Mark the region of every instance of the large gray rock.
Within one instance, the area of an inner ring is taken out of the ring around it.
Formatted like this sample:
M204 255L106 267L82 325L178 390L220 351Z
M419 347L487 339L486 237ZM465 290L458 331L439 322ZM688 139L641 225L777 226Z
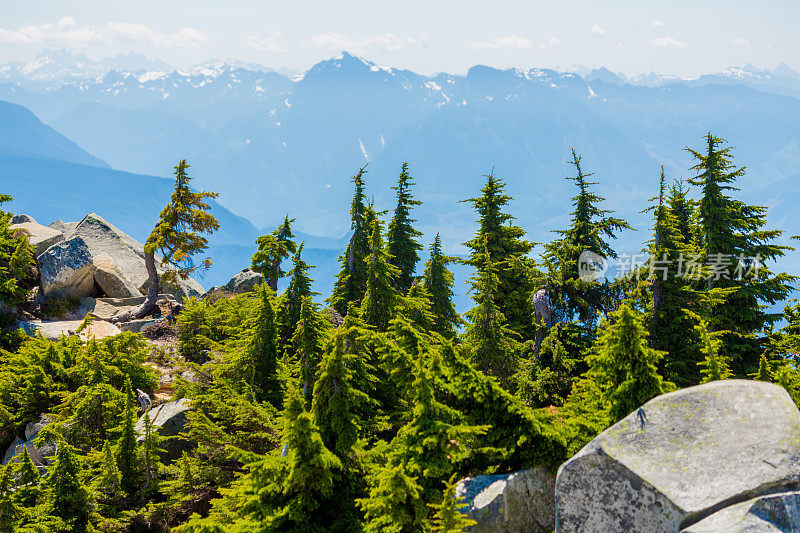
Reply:
M34 218L26 214L17 214L12 216L9 222L10 225L26 223L36 223Z
M79 222L66 222L66 223L61 220L57 220L49 224L48 227L55 229L59 231L64 235L64 239L66 240L72 237L77 226Z
M90 213L76 225L73 238L80 237L85 241L93 257L104 256L112 258L117 268L138 290L140 294L146 294L149 285L147 272L144 261L144 249L143 245L95 213ZM205 291L192 277L179 282L177 287L163 286L160 291L166 293L175 295L179 299L190 296L201 296ZM164 269L158 266L159 273L163 273Z
M181 433L187 421L186 414L191 408L189 399L184 398L179 400L163 404L151 409L148 413L153 425L153 429L162 437L176 437ZM191 448L191 443L185 439L177 438L169 438L161 443L166 453L166 460L173 460L179 458L183 452ZM137 441L143 441L145 432L144 415L137 421L135 428L138 435Z
M684 529L682 533L775 533L796 532L800 531L800 492L784 492L759 497L727 507L695 524Z
M8 227L12 232L17 231L23 231L28 237L28 241L34 249L34 256L37 257L51 246L64 240L63 233L57 230L34 222L25 222L12 224Z
M795 487L800 481L800 414L786 391L777 385L757 381L725 380L685 389L655 398L601 434L560 467L556 481L557 529L560 533L622 531L645 532L674 532L725 506L785 487Z
M117 265L115 261L112 257L105 254L99 254L93 258L94 271L93 275L96 282L106 296L113 298L127 298L140 296L140 292L137 287L125 274Z
M77 332L84 320L62 320L52 321L32 320L30 321L21 321L18 326L29 335L32 336L39 334L44 338L50 340L57 341L63 336L79 336L84 340L91 338L98 340L120 334L122 331L118 326L110 322L99 320L95 320L86 328Z
M90 295L94 288L94 268L92 262L92 255L86 242L81 237L74 237L66 241L61 242L50 247L37 258L42 291L44 296L82 297Z
M473 533L533 533L551 531L555 524L555 475L542 466L509 474L478 476L461 480L456 489L456 495L468 505L463 511L477 523L467 530Z
M15 437L15 440L6 451L3 458L3 466L13 461L18 462L21 460L21 455L26 447L34 463L43 475L46 471L47 467L51 465L57 453L58 448L55 442L36 442L40 432L51 421L47 415L43 415L36 421L28 422L25 429L25 440L19 437Z
M263 283L264 279L262 274L255 272L248 268L249 269L244 269L235 275L223 288L227 291L238 294L252 291L256 285Z

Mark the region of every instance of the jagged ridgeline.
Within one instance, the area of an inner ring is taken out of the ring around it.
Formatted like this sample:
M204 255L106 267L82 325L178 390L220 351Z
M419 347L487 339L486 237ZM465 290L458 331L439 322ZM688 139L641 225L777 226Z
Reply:
M767 391L785 404L800 399L800 374L794 358L800 348L800 306L787 301L783 313L770 311L789 297L798 279L781 271L780 232L769 228L765 209L738 199L734 183L747 177L723 140L709 133L693 154L692 179L674 182L653 169L650 238L636 263L613 245L620 232L634 229L595 192L596 180L573 150L567 177L574 185L571 219L538 254L511 212L514 186L491 173L468 203L475 209L477 230L463 258L449 257L440 236L428 236L428 250L416 225L413 165L400 165L393 206L371 202L367 167L354 174L349 241L341 253L333 292L324 303L312 289L314 274L288 217L272 232L258 238L251 264L224 286L202 291L191 276L214 260L203 256L219 222L208 212L215 193L193 190L187 161L176 164L174 189L144 245L99 215L43 226L25 214L0 213L0 297L2 301L0 372L0 533L46 531L121 531L234 532L247 531L370 532L547 531L555 528L557 486L562 529L580 522L591 504L580 491L600 444L585 445L618 420L597 442L617 442L619 427L647 426L641 406L670 404L653 398L683 388L734 377L778 383ZM473 307L461 317L453 304L453 263L469 266ZM658 523L698 523L709 513L688 504ZM623 449L614 449L633 480L637 463ZM13 198L0 195L3 208L13 210ZM601 518L610 524L619 517L607 512Z

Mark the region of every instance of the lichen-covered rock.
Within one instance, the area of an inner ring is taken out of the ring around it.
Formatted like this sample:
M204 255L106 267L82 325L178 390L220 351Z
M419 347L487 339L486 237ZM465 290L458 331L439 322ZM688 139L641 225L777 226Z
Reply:
M478 476L462 479L457 485L456 493L468 506L463 511L477 523L468 530L472 533L533 533L550 531L554 528L555 520L554 474L542 467L507 474Z
M28 335L33 336L40 334L43 338L54 341L58 340L63 336L80 336L83 340L87 340L91 337L97 340L120 334L122 330L114 324L106 321L98 320L92 321L89 326L78 332L84 320L62 320L52 321L33 320L29 321L22 321L19 325Z
M113 258L104 254L93 256L94 271L93 275L96 282L106 296L113 298L124 298L141 296L138 288L124 273L117 265Z
M92 255L85 241L78 236L51 246L37 258L41 285L44 296L84 297L92 293L94 286Z
M16 214L11 217L9 223L10 225L26 223L36 223L36 220L32 217L26 214Z
M179 435L187 422L186 414L191 409L189 400L184 398L179 400L163 404L151 409L148 413L153 425L153 429L162 437L173 437ZM167 460L173 460L179 458L183 452L191 448L191 443L184 439L173 438L165 440L162 444L165 451ZM141 442L144 438L145 431L144 422L144 415L141 416L136 424L135 429L138 435L137 440Z
M727 507L684 529L681 533L780 533L800 531L800 492L784 492L759 497Z
M800 482L800 414L786 391L777 385L757 381L724 380L685 389L655 398L601 434L560 467L556 481L557 529L560 533L621 531L638 532L676 532L696 519L733 502L758 496L767 488L791 487Z
M9 228L11 232L22 231L27 235L29 244L34 248L34 256L37 257L51 246L64 240L63 233L52 228L34 222L24 222L11 224Z
M223 288L227 291L237 294L251 292L255 286L263 283L264 279L262 274L255 272L248 268L236 274Z

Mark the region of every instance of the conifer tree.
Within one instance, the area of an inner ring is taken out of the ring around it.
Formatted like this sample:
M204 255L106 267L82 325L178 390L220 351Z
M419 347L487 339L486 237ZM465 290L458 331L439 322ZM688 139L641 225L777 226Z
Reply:
M143 416L144 438L141 444L141 462L145 480L143 490L153 494L157 489L157 480L159 472L160 448L161 437L153 428L153 423L147 410Z
M293 266L289 273L290 281L286 290L277 301L276 316L280 331L279 335L281 348L289 355L294 355L295 348L291 341L301 317L302 306L306 298L311 298L319 293L312 291L312 280L308 274L308 270L315 267L307 264L302 258L304 243L301 243L293 257Z
M773 382L773 374L772 370L771 365L767 357L767 353L765 350L761 355L759 359L759 364L758 371L750 376L755 380L769 382Z
M616 238L616 234L623 229L631 229L628 223L622 219L609 216L612 211L598 207L605 199L592 191L591 187L598 184L587 180L593 173L584 174L581 165L581 159L573 149L571 164L575 167L577 175L566 178L575 182L579 193L572 198L574 207L569 229L556 231L561 237L546 245L543 258L548 271L546 287L551 300L566 319L577 318L591 326L595 324L597 311L606 312L612 308L616 290L607 281L591 280L581 280L579 273L579 259L586 250L602 260L618 257L607 240Z
M105 441L101 454L100 472L94 487L98 495L105 499L113 499L121 488L122 481L120 471L113 453L112 447L109 441Z
M388 226L387 239L387 249L389 256L389 262L398 269L398 274L393 286L402 293L406 293L411 287L414 279L414 274L419 257L418 252L423 247L417 240L422 234L413 227L412 223L416 221L410 214L412 208L422 203L414 199L410 189L414 183L408 171L408 162L403 162L397 186L391 188L396 191L397 203L391 220Z
M0 210L0 301L10 305L15 305L24 301L29 291L24 286L23 281L30 277L30 269L34 264L33 249L28 242L28 237L21 232L12 233L9 227L11 213ZM13 201L12 196L0 194L0 207L4 203Z
M731 332L723 337L722 351L731 356L734 373L741 376L756 369L763 347L755 335L780 318L778 313L769 313L764 307L785 299L795 278L786 274L773 274L767 263L782 257L789 248L773 244L783 233L779 230L765 230L767 208L751 205L730 197L729 193L738 190L733 184L746 174L746 168L734 166L731 146L723 148L724 140L709 133L704 138L706 147L701 151L686 148L698 163L691 168L698 174L688 181L701 189L697 215L700 228L700 241L705 261L713 265L712 271L705 281L706 288L735 288L720 305L715 305L709 317L711 330Z
M121 488L130 497L139 490L140 470L138 457L135 427L136 421L135 401L130 378L126 378L125 393L126 400L122 431L118 445L116 459L121 478Z
M477 305L465 314L469 321L464 338L472 363L485 374L496 377L504 386L508 386L510 377L516 372L518 363L518 343L514 338L518 336L507 327L505 318L497 301L499 290L499 282L488 250L474 259L480 262L481 267L472 279L473 291L472 297Z
M694 245L696 240L698 230L696 216L696 202L688 196L689 190L686 186L684 180L675 180L670 187L666 201L669 208L670 214L674 217L677 233L681 238L683 243L689 245Z
M601 325L602 329L597 342L597 350L586 358L590 367L590 375L600 386L610 406L610 414L614 421L618 421L654 397L671 389L672 385L663 381L658 374L656 366L663 353L649 347L647 341L647 332L644 327L642 317L627 303L623 302L610 320L605 320Z
M435 512L431 522L431 533L461 533L467 528L477 523L460 511L469 506L457 497L456 492L457 480L454 474L446 483L441 503L437 504L428 504Z
M21 513L20 507L16 504L13 489L13 485L9 466L0 465L0 533L13 533Z
M317 375L317 370L323 354L328 328L327 321L320 315L317 304L313 303L311 296L304 296L302 302L300 317L297 323L297 327L291 340L294 351L300 367L300 376L301 392L308 406L310 406Z
M291 229L291 225L295 219L289 219L287 215L281 225L270 234L258 237L256 241L258 249L251 259L252 270L262 274L273 292L278 292L278 280L287 274L281 270L281 262L297 251L297 247L293 240L294 236Z
M405 465L399 464L393 464L379 469L371 481L372 487L368 497L357 501L366 516L365 533L410 533L418 530L417 516L421 514L422 494L422 489L417 482L416 478L408 474Z
M383 244L381 223L377 217L373 221L370 239L370 255L366 258L367 268L367 289L361 304L362 317L365 322L381 331L387 328L399 296L394 285L400 270L390 263L390 257Z
M79 478L80 468L74 455L73 449L67 443L62 443L59 448L55 463L47 480L49 510L50 514L59 518L71 526L70 532L81 533L87 531L90 513L91 498L89 492Z
M366 393L355 386L355 368L358 364L358 355L346 350L345 345L347 332L340 328L335 334L319 367L319 375L314 387L312 410L323 441L327 447L341 459L346 461L352 458L359 436L360 427L358 413L364 404L370 401Z
M22 460L18 465L15 473L17 478L15 498L18 505L22 508L31 508L35 506L40 492L40 485L41 477L28 451L28 447L25 445Z
M497 280L496 305L508 322L509 328L521 335L523 339L533 338L536 329L533 324L531 296L533 285L530 275L532 261L527 257L535 244L524 239L525 230L513 224L514 217L502 210L513 198L505 194L505 185L503 180L490 174L486 176L486 182L481 191L481 196L465 200L472 204L479 217L479 228L474 238L463 244L471 250L468 263L480 272L487 264L484 256L487 252ZM476 277L472 285L473 291L478 291Z
M219 193L209 192L195 192L190 188L191 178L187 173L189 166L185 159L175 166L175 183L170 202L161 212L155 227L144 245L145 264L148 274L148 294L145 302L133 312L126 312L115 315L112 321L118 322L141 318L151 312L155 305L162 282L173 285L180 279L186 279L199 269L192 258L195 254L202 253L208 246L208 240L201 234L210 234L219 229L219 223L215 217L209 213L211 206L208 201L217 197ZM169 269L161 277L156 269L155 255L157 251L161 256L160 267ZM211 260L207 257L199 268L206 269L211 268Z
M248 327L251 331L249 341L243 356L245 360L241 366L246 370L248 383L251 387L258 401L266 401L277 407L281 404L281 391L278 376L278 362L280 357L278 347L278 337L275 316L273 292L265 283L256 287L256 296L258 303L256 314L249 322Z
M438 232L430 248L430 257L425 266L423 278L425 287L430 296L431 308L434 318L434 330L449 339L455 337L457 329L463 322L458 313L452 300L453 295L454 278L452 272L446 267L449 260L443 253L441 240Z
M347 315L348 305L351 302L359 303L366 291L367 277L367 265L365 260L370 253L370 233L372 229L371 221L374 215L366 201L364 177L366 166L361 168L352 180L355 190L350 210L352 235L349 241L348 247L340 257L341 266L335 282L332 294L328 301L330 306L342 315Z
M731 373L729 363L729 359L720 353L721 340L721 336L719 332L710 332L706 321L702 319L699 315L691 313L690 317L696 321L694 329L699 340L700 351L704 359L698 363L702 376L700 383L705 383L717 380L727 379L731 377Z
M684 275L685 262L700 252L692 241L691 221L678 218L669 203L671 199L684 211L690 208L681 184L674 185L669 199L664 169L662 165L659 183L659 195L650 200L656 202L645 211L654 211L653 235L648 248L650 259L640 274L649 285L652 298L647 311L647 321L650 347L667 353L661 364L666 377L680 386L695 385L701 380L699 363L702 359L701 341L694 326L693 319L687 312L706 315L710 299L721 299L720 290L700 291L696 289L696 283ZM683 211L681 217L690 216Z

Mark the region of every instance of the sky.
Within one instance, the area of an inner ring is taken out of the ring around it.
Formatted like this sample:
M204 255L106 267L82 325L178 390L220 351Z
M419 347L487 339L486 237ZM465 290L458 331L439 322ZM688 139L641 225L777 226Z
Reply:
M215 58L233 58L270 67L304 71L317 62L346 50L379 63L429 74L439 72L462 73L475 64L505 67L566 69L574 65L607 68L630 75L654 71L661 74L695 76L749 63L761 68L773 68L782 62L800 71L800 34L795 26L800 18L799 0L656 1L646 0L503 0L485 1L461 0L341 0L337 1L271 0L101 0L0 0L0 62L32 59L43 50L64 48L96 59L134 51L180 68Z

